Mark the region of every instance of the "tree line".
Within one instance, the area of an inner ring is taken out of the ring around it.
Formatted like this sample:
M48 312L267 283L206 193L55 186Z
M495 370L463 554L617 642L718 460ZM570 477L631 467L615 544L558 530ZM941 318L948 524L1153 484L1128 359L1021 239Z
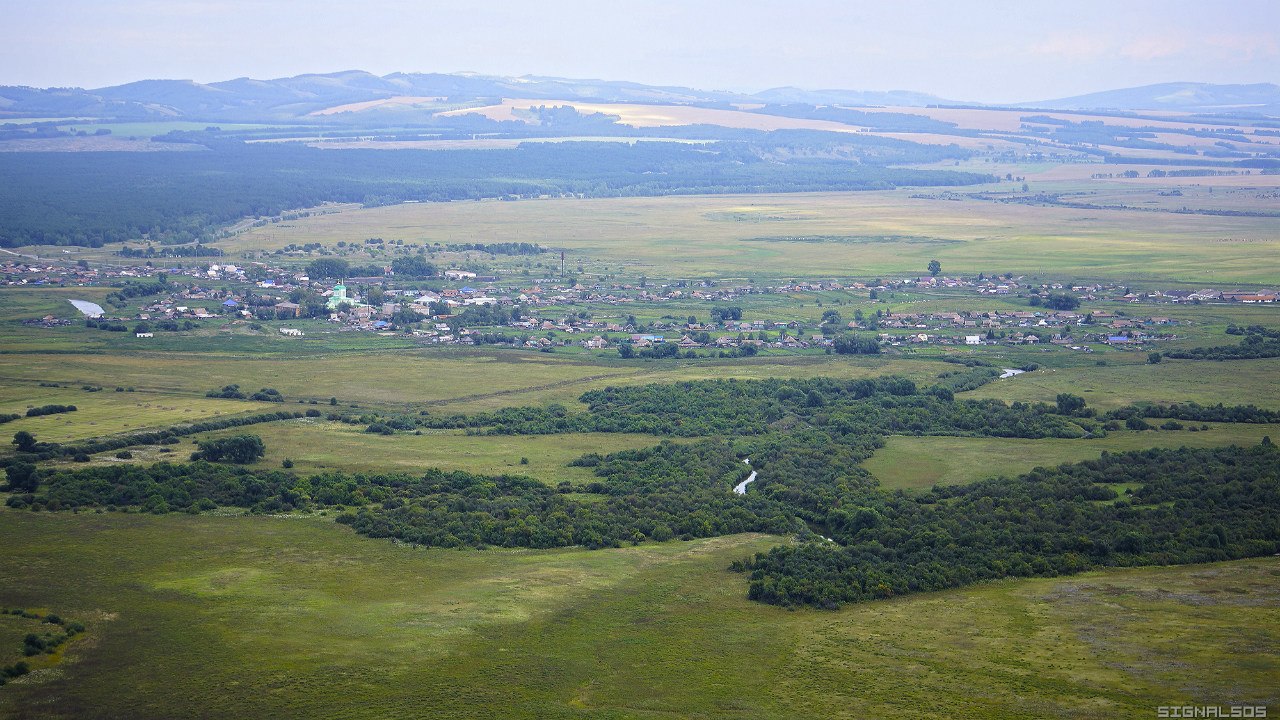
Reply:
M959 185L985 182L989 176L955 171L909 169L827 160L779 163L748 143L722 142L709 148L678 143L532 143L499 153L485 150L396 151L352 150L337 153L289 144L210 142L208 151L175 153L3 153L0 165L0 247L36 244L101 246L110 242L145 240L191 247L216 240L220 227L247 217L274 217L290 209L314 206L327 201L383 205L408 201L447 201L571 194L598 197L643 196L702 193L778 192L881 189L904 185Z

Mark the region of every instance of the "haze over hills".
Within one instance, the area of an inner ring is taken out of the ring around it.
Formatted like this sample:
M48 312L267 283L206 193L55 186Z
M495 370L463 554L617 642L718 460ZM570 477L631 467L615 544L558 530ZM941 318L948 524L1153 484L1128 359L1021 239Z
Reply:
M735 103L796 104L858 106L913 106L973 104L910 91L873 92L837 89L809 90L793 87L779 87L752 94L703 90L674 86L653 86L634 82L530 76L503 77L464 73L394 73L383 76L357 70L265 80L242 78L205 84L187 80L145 80L99 89L0 87L0 117L90 116L129 119L184 119L206 121L292 121L339 106L406 98L394 108L403 111L434 102L433 112L448 104L463 105L508 98L612 102L720 105ZM1052 109L1162 110L1280 114L1280 86L1267 83L1248 85L1216 85L1200 83L1171 83L1115 90L1062 99L1023 103L1024 107Z
M1108 109L1125 110L1170 110L1188 112L1251 112L1270 115L1280 114L1280 86L1273 83L1241 84L1217 84L1186 82L1175 82L1106 91L1053 100L1024 103L1025 107L1068 110Z

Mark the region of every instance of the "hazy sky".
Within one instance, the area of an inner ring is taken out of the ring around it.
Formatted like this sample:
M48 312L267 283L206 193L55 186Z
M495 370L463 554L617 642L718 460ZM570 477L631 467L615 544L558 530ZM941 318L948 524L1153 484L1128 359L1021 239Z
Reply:
M1054 0L968 2L964 0L791 0L784 2L749 0L528 0L524 2L431 0L0 0L0 84L97 87L148 78L182 78L208 82L244 76L267 78L356 68L378 73L471 71L499 75L538 75L625 80L723 90L756 91L777 86L922 91L957 100L1008 102L1046 99L1120 87L1179 80L1211 82L1280 82L1280 0Z

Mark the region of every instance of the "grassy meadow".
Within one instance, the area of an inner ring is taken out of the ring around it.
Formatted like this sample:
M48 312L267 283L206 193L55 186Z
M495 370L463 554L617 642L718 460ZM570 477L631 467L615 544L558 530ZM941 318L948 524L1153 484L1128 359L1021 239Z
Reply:
M656 446L660 439L653 436L621 433L579 433L559 435L469 436L459 431L427 430L422 435L404 434L389 436L366 433L363 425L355 426L309 418L258 425L251 429L235 428L192 436L192 441L252 432L262 438L267 447L267 455L247 468L279 469L286 457L294 463L294 472L305 474L333 470L352 472L400 472L414 474L431 467L490 475L513 474L525 475L553 485L565 480L578 484L598 479L590 468L568 467L569 462L590 452L605 453ZM158 452L160 448L151 447L134 452L137 463L174 458ZM99 462L119 462L109 453ZM189 446L178 446L177 451L187 454Z
M97 392L87 392L78 386L61 388L33 387L29 384L0 384L0 413L15 413L25 415L27 408L52 404L73 405L78 409L72 412L22 418L4 425L4 432L29 431L43 441L66 442L153 428L160 428L227 415L248 414L280 408L276 404L195 397L185 397L153 392L115 392L111 386Z
M532 242L568 250L570 261L588 264L592 270L675 278L728 277L750 278L920 275L930 259L939 258L946 273L1000 272L1045 276L1199 283L1268 283L1280 275L1280 259L1245 240L1272 237L1275 219L1093 210L911 197L915 190L877 192L602 199L558 199L511 202L424 203L355 210L295 220L249 231L222 243L228 251L240 252L316 242L331 246L340 240L373 237L410 242Z
M23 549L0 556L4 604L50 610L85 622L88 630L58 664L0 688L0 717L226 717L262 716L617 718L670 716L715 718L868 717L938 718L1141 717L1163 704L1223 702L1225 697L1275 704L1280 663L1280 565L1272 558L1211 565L1095 572L1067 578L1002 582L821 612L784 610L747 601L743 577L724 569L735 559L785 540L753 534L601 551L454 551L418 549L357 536L320 518L22 513L0 522L0 542Z
M1103 452L1117 453L1161 447L1209 447L1230 445L1253 446L1265 437L1280 438L1280 424L1226 424L1214 423L1205 431L1112 431L1106 438L1083 439L1051 439L1028 440L1012 438L941 437L891 436L885 446L863 464L887 489L929 488L936 484L958 484L999 476L1013 477L1039 466L1048 467L1098 458Z

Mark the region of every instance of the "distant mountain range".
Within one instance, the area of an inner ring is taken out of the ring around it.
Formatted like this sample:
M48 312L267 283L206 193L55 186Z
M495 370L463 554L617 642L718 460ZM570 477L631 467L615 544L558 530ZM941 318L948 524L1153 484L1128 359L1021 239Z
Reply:
M464 73L395 73L383 76L356 70L267 80L244 78L207 84L184 80L145 80L112 87L95 89L0 86L0 122L5 118L67 116L128 119L174 119L229 122L297 121L336 107L370 103L369 114L394 113L403 120L415 113L432 113L446 106L467 106L507 98L612 102L720 105L742 103L877 106L975 105L908 91L870 92L847 90L806 90L789 86L747 94L618 81L582 80L535 76L501 77ZM1025 103L1021 107L1050 109L1175 110L1186 112L1248 112L1280 116L1280 87L1274 84L1226 85L1173 83L1110 91L1056 100ZM337 115L328 115L327 120L343 119ZM394 98L404 101L385 103Z

